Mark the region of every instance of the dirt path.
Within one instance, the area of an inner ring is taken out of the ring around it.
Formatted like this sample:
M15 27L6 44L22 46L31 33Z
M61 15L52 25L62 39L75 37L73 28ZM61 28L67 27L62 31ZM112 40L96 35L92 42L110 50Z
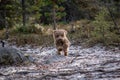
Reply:
M56 53L56 49L51 47L47 48L33 47L35 48L25 47L17 48L19 49L23 51L23 52L28 54L32 56L36 61L37 62L37 66L34 64L30 65L30 66L12 67L1 67L0 70L0 80L120 80L120 51L118 48L110 49L107 50L105 47L100 46L96 46L89 48L83 48L80 46L71 46L69 51L69 55L65 57L64 55L57 55Z

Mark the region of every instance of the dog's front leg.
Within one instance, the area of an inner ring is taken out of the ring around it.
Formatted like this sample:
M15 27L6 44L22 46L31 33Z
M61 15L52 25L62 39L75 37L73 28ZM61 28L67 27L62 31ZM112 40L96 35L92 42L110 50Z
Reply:
M59 55L61 55L62 48L58 48L57 50Z
M58 50L57 54L58 52L58 55L61 55L61 51Z
M64 55L67 56L68 54L68 49L69 49L68 45L64 45L64 49L63 52L64 50Z
M66 51L64 51L64 55L67 56L68 54L68 52Z

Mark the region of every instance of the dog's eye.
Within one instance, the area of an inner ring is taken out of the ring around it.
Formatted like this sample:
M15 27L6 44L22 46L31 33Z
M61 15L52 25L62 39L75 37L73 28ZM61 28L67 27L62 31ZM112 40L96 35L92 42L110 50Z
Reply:
M64 37L64 35L61 35L61 37Z
M56 38L60 36L58 35L55 36Z

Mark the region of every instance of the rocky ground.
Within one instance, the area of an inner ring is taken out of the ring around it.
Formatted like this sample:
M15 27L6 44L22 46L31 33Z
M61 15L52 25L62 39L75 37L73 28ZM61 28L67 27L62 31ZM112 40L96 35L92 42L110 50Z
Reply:
M84 48L80 46L72 45L71 45L68 56L61 55L57 55L56 53L56 49L53 47L38 47L40 46L32 47L29 46L21 47L12 46L20 50L27 55L29 55L33 58L35 62L32 64L28 66L6 66L8 67L2 66L0 68L0 80L120 80L120 52L119 48L106 48L102 46L98 45L90 48Z

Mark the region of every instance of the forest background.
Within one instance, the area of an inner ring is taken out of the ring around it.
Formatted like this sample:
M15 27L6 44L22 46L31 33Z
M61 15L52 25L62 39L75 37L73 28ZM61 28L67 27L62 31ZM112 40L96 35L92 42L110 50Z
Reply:
M69 33L68 36L70 40L73 44L84 44L87 46L92 46L96 44L100 43L107 46L111 45L115 46L119 46L120 44L120 1L118 0L0 0L0 39L3 40L8 40L9 42L13 42L19 45L31 44L32 45L41 45L46 44L44 45L49 45L53 44L52 33L51 33L53 29L58 28L66 29Z

